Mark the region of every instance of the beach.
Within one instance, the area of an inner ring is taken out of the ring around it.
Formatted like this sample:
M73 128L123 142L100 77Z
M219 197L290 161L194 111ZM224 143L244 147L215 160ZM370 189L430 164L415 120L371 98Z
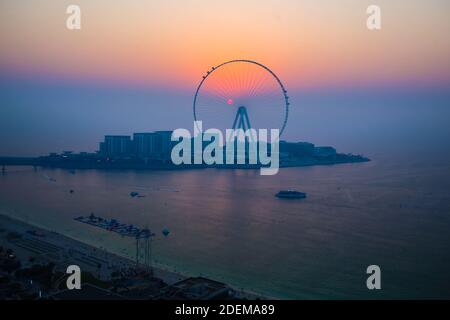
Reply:
M58 268L65 271L68 265L75 264L79 265L81 270L90 272L99 276L100 279L107 280L114 269L134 266L134 262L107 251L96 248L61 234L43 229L4 215L0 215L0 240L1 246L13 249L17 256L22 261L26 261L31 257L43 262L56 262ZM187 276L157 267L153 267L154 276L162 280L169 285L186 278ZM7 234L13 232L22 235L22 240L11 241L7 239ZM97 260L102 266L100 268L92 262ZM45 247L46 245L55 246L54 250ZM41 248L37 244L32 245L33 240L41 244Z
M16 260L21 262L23 268L32 267L32 265L54 263L55 265L55 272L65 273L69 265L78 265L82 271L93 275L105 283L111 280L111 275L114 271L121 270L132 270L136 269L136 265L135 261L122 257L102 249L94 247L58 233L38 227L2 214L0 214L0 246L5 250L11 249ZM152 270L153 278L164 284L164 287L172 285L189 278L189 276L162 268L152 266ZM256 299L260 299L263 297L254 293L235 290L235 298Z

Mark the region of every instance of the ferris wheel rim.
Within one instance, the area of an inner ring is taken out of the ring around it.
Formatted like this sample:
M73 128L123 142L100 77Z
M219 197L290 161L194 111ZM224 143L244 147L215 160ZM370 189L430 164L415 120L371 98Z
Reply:
M228 64L240 62L250 63L261 67L270 73L275 79L281 88L281 92L284 98L285 102L284 104L285 108L285 114L282 125L280 129L279 136L280 138L284 131L287 123L289 111L289 106L290 104L286 89L279 77L269 68L263 64L253 60L245 59L233 59L235 60L230 60L222 63L216 66L214 66L209 70L207 72L202 78L202 79L197 87L194 97L193 104L193 111L194 121L197 121L196 106L197 99L201 88L206 79L215 71L221 67Z

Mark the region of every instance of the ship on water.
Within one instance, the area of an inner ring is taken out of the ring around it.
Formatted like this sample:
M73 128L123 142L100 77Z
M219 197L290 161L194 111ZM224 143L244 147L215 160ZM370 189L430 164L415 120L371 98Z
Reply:
M292 199L301 199L306 198L306 193L294 190L280 190L275 196L279 198Z

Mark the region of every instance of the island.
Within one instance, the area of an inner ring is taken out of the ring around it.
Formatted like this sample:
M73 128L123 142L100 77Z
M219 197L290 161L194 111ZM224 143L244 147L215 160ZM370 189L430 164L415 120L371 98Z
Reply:
M24 165L29 166L73 169L122 169L145 170L169 170L202 169L209 167L224 169L257 169L262 166L258 164L236 164L232 165L226 164L209 166L205 164L182 165L174 165L171 160L171 150L176 142L170 140L172 131L155 131L157 132L134 133L132 137L128 135L106 135L100 144L97 152L80 152L64 151L60 153L51 153L45 156L33 157L0 157L0 165L5 172L5 166L17 166ZM361 155L339 153L332 146L318 146L308 142L295 142L279 141L279 149L280 167L296 167L318 165L330 165L348 163L366 162L371 160Z

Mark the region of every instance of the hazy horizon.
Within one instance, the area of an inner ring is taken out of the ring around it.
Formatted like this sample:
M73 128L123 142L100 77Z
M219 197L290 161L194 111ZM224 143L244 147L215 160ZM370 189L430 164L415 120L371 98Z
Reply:
M33 156L66 150L92 152L98 150L98 144L106 134L118 134L131 135L135 132L145 132L183 128L193 131L192 92L165 91L139 88L112 86L95 87L90 85L67 83L39 83L21 80L15 83L0 82L0 92L3 98L3 106L0 110L2 145L0 149L0 156ZM343 152L361 153L390 152L397 143L399 148L440 150L450 136L450 130L446 124L449 114L450 92L443 90L429 89L425 90L389 89L360 89L357 93L347 89L336 89L309 91L289 91L291 102L287 126L282 139L290 141L306 141L321 145L331 145Z
M283 139L295 141L309 141L319 145L332 145L342 152L369 153L398 151L394 146L439 150L450 136L445 120L450 112L446 106L450 104L450 39L445 31L450 29L450 22L446 17L450 4L444 1L377 1L382 9L382 30L370 31L365 27L366 9L370 2L350 0L344 5L339 1L257 1L228 3L188 1L181 5L172 1L148 4L132 1L112 3L105 1L77 1L82 10L82 30L72 31L65 29L67 1L57 2L42 0L36 2L1 2L0 33L2 37L0 63L0 156L32 156L67 150L93 152L104 134L130 134L134 132L186 128L192 130L192 102L195 89L204 74L210 67L231 59L253 59L270 67L283 81L291 98L289 118Z

